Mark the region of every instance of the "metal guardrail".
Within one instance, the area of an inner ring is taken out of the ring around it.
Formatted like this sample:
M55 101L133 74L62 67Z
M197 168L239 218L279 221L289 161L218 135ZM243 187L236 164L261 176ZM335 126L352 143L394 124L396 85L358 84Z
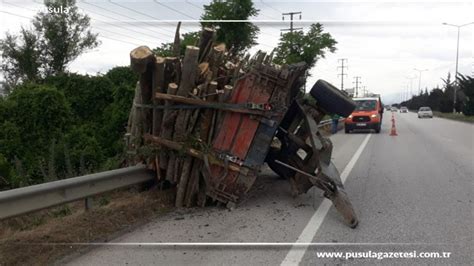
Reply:
M0 219L8 218L66 203L86 198L116 189L142 183L153 179L155 176L154 172L146 169L145 165L139 165L131 167L103 172L71 178L35 185L0 192ZM330 126L332 121L330 119L319 122L318 128Z
M326 119L328 120L323 120L318 124L318 128L319 128L333 124L332 123L332 119ZM341 122L344 122L345 118L340 118L339 120L338 129L341 124Z
M66 179L0 192L0 219L3 219L54 206L85 198L119 188L142 183L150 180L155 177L154 172L146 169L145 165L138 165L136 166L98 173Z

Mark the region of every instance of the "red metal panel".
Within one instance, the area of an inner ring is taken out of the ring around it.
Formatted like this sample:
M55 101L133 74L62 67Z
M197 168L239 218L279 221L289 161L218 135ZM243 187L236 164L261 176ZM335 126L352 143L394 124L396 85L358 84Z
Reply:
M221 126L219 131L213 144L213 148L217 150L224 151L230 151L233 141L241 123L242 118L242 114L226 112ZM237 82L237 86L236 86L232 95L231 103L245 103L249 101L249 97L251 96L253 79L245 79L245 78Z
M242 119L241 125L234 140L232 150L231 148L231 153L242 159L245 159L256 132L259 125L259 120L251 119L249 115L245 115ZM252 94L249 101L255 103L267 103L271 95L268 93L267 86L255 86L253 89Z

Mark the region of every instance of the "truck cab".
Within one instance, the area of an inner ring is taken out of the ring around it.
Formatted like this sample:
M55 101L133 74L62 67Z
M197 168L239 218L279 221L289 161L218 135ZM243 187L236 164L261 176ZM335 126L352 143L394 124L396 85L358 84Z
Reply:
M356 104L356 107L352 113L345 120L345 133L349 133L356 130L373 130L377 133L379 133L381 129L382 118L384 109L381 101L380 97L368 97L364 98L353 98L353 100Z

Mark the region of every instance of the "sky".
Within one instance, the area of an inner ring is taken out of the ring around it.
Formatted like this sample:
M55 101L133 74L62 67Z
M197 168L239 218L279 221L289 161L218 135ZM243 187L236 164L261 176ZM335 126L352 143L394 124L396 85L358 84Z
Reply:
M260 29L258 44L250 50L251 54L261 49L269 52L277 45L280 35L280 29L289 27L289 16L282 22L282 13L291 12L302 12L301 20L295 15L295 26L307 30L312 23L318 22L322 23L326 32L330 33L337 42L335 53L327 53L325 58L320 58L312 70L305 86L309 89L319 79L323 79L341 88L340 67L340 59L347 59L344 79L344 90L355 87L355 77L361 77L359 87L365 87L368 91L382 95L384 102L389 103L398 102L412 93L417 93L420 81L419 72L413 69L427 70L422 72L420 87L430 89L442 85L449 72L454 73L455 69L457 34L457 27L442 25L443 22L458 25L474 22L474 5L472 1L328 1L298 1L256 0L253 5L260 10L258 16L251 18ZM82 11L91 17L92 32L99 33L100 46L80 56L67 67L72 72L93 75L103 73L115 66L129 65L129 51L140 45L146 45L153 49L164 42L172 42L177 20L183 21L182 33L199 30L198 20L203 11L203 5L208 4L210 0L90 0L84 1L78 0L78 5ZM42 5L40 0L2 0L0 4L0 35L2 39L5 32L16 33L23 27L31 26L30 20ZM459 73L472 75L474 66L474 24L460 28Z

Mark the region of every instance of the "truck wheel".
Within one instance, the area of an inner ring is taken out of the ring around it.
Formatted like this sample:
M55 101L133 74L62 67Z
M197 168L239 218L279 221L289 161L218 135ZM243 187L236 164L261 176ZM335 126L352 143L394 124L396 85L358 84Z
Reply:
M281 150L271 147L269 151L265 160L272 171L281 177L285 179L289 179L291 177L295 175L295 172L275 162L275 160L279 160L288 163L288 157L284 155L284 154Z
M376 128L375 131L376 133L380 133L381 129L381 124L379 123Z
M320 79L315 83L310 92L310 95L317 100L319 106L325 111L333 114L337 114L343 117L347 117L352 113L356 106L354 102L349 97L344 94L334 86L329 83L325 81Z

